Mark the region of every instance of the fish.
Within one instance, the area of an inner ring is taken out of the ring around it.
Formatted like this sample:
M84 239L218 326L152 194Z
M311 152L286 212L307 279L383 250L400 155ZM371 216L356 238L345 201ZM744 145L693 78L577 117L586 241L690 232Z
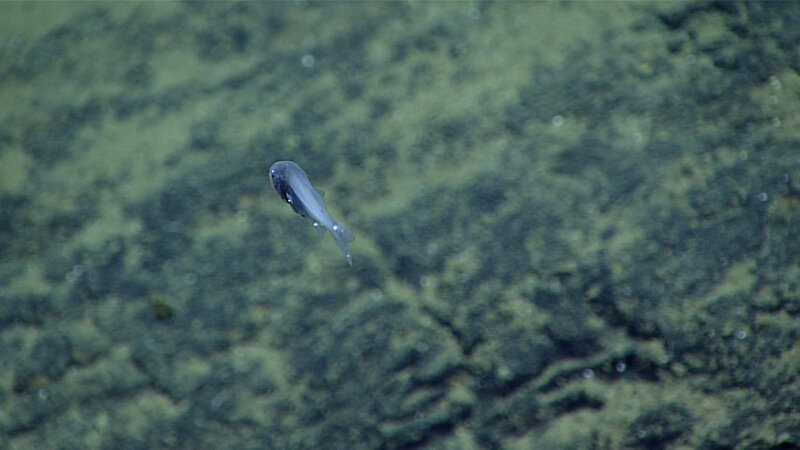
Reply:
M323 200L324 192L318 190L313 187L305 171L297 164L291 161L277 161L269 169L269 180L276 193L292 207L293 211L303 217L307 217L313 220L315 229L321 227L329 231L345 258L348 265L352 266L352 258L347 243L354 241L354 235L345 227L329 214Z

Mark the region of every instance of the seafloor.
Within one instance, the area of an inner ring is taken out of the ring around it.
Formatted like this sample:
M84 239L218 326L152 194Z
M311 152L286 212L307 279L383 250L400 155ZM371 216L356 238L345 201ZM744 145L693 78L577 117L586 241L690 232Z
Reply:
M640 448L659 449L798 448L800 439L800 2L609 3L605 2L179 3L25 3L0 3L0 449L571 449ZM321 237L272 192L265 173L272 161L294 159L325 192L329 211L357 235L350 268L328 235Z

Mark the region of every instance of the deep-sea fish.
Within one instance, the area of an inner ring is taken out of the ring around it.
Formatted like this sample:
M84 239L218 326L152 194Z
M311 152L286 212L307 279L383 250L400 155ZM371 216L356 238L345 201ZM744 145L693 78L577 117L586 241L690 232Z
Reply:
M345 257L348 264L352 265L351 255L346 242L354 242L354 235L342 225L331 217L327 210L323 200L323 193L313 188L306 174L299 165L291 161L277 161L269 168L269 176L271 185L281 198L287 202L297 214L312 219L315 227L322 227L330 232Z

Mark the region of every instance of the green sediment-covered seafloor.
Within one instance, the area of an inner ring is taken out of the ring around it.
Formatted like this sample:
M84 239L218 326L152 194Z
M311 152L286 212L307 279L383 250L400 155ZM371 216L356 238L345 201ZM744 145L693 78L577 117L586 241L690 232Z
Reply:
M531 2L253 3L0 3L0 449L382 449L797 448L800 444L800 2L635 3ZM350 268L329 236L320 237L273 192L266 177L270 163L288 159L301 165L326 196L329 212L355 233Z

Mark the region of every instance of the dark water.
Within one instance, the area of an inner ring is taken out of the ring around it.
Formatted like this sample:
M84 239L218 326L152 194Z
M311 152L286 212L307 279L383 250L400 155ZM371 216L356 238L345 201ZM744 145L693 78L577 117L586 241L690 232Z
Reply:
M800 443L800 324L800 75L799 3L457 3L2 3L0 12L0 448L170 448L391 449L568 448L796 448ZM284 205L267 184L267 167L284 158L298 162L326 195L329 210L354 231L353 267L348 267L334 244Z

